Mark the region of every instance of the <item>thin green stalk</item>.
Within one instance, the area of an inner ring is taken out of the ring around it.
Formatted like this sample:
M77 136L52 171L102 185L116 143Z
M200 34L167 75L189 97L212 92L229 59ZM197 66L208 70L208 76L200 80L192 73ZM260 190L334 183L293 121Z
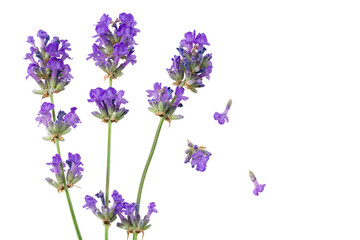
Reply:
M64 191L65 191L68 204L73 222L76 232L77 236L79 240L83 240L82 239L79 227L78 226L75 214L72 204L70 196L66 182L65 176L66 175L62 174L62 179L64 184ZM59 142L58 138L55 138L56 145L59 156L61 157ZM64 172L62 162L60 162L60 168L62 173Z
M107 161L106 180L105 199L105 205L108 206L109 200L109 193L110 175L110 168L111 150L111 131L112 123L109 118L108 125L108 135L107 154ZM107 224L105 224L105 240L108 240L108 235L109 225ZM112 77L110 77L109 80L109 86L112 87Z
M65 191L68 204L71 215L76 232L77 235L79 240L83 240L82 239L79 227L78 226L75 214L70 196L66 182L65 176L66 175L62 174L62 180L64 184L64 191ZM56 145L57 151L60 157L61 157L61 154L59 142L58 138L55 138ZM50 99L52 104L54 105L54 101L53 94L54 93L50 92ZM54 123L55 121L55 106L52 110L52 116ZM64 172L62 162L60 162L60 166L61 172Z
M105 202L106 206L108 206L109 198L109 193L110 175L110 167L111 149L111 129L112 123L109 119L108 124L108 138L107 155L107 162L106 179L106 185L105 198Z
M108 240L108 234L109 224L105 224L105 240Z
M138 193L137 197L138 211L140 211L140 204L142 192L143 187L147 172L156 147L159 136L162 126L163 123L165 119L165 117L161 117L153 142L151 150L143 172L139 186ZM136 234L135 232L134 236L134 238Z
M54 123L55 121L55 106L52 110L52 117ZM52 104L54 105L53 93L51 91L50 93L50 99Z

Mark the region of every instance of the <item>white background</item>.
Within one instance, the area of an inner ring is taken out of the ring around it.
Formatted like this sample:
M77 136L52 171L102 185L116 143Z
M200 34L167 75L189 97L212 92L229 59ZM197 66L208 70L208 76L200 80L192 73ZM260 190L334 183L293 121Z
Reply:
M61 148L64 157L69 152L80 153L85 166L84 177L77 188L71 189L71 196L83 239L102 239L104 234L102 223L88 210L83 209L85 194L93 195L105 186L105 174L107 126L91 115L96 106L87 102L89 89L99 87L106 88L108 83L103 80L104 73L91 62L85 60L93 45L94 26L104 12L114 18L121 12L133 13L141 31L137 37L136 55L138 63L125 69L123 77L113 82L115 88L124 90L130 112L123 120L113 126L111 181L110 190L117 189L127 201L135 201L139 182L151 145L159 119L149 112L145 90L150 89L157 80L168 86L172 83L166 71L184 33L195 29L206 34L211 45L207 50L213 54L213 71L210 81L205 80L206 87L197 94L186 92L190 98L178 112L186 117L182 120L173 122L170 128L164 124L153 160L145 183L142 200L143 215L149 202L156 201L159 213L152 216L153 227L145 232L145 239L253 239L360 239L359 225L360 221L359 167L360 121L359 107L360 99L359 67L360 63L359 1L304 0L298 1L145 1L33 1L9 1L1 7L1 175L1 239L76 239L65 197L45 182L45 177L53 177L45 163L50 161L56 150L55 145L40 139L47 134L42 126L38 127L34 119L41 105L40 97L31 93L37 86L32 79L25 80L28 61L22 60L31 45L26 42L27 36L36 34L39 28L70 42L72 47L70 64L74 78L65 91L55 95L56 108L66 110L77 105L82 124L66 136ZM213 154L208 163L208 169L202 174L184 163L187 139L207 147ZM223 111L229 98L234 102L229 114L230 123L221 126L211 117L215 111ZM255 173L260 183L266 183L266 189L257 197L252 194L253 185L247 174L250 169ZM116 227L116 221L110 229L110 239L126 239L125 231Z

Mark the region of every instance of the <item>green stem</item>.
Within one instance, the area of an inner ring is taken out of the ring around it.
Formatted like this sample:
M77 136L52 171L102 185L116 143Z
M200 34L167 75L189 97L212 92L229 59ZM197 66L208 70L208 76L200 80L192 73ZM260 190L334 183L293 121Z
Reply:
M108 240L108 234L109 224L105 224L105 240Z
M55 106L52 110L52 117L54 123L55 121ZM51 91L50 93L50 99L52 104L54 105L53 93Z
M165 119L165 117L161 117L153 142L151 150L143 172L139 186L138 193L137 197L138 211L140 211L140 204L142 192L143 187L146 175L154 153L159 136L161 129L163 123ZM136 233L134 233L134 239L136 239Z
M106 180L106 185L105 198L105 202L106 206L108 206L109 198L109 193L110 175L110 165L111 147L111 129L112 123L109 119L108 124L108 138L107 155L107 163Z
M107 154L107 161L106 180L105 199L105 205L108 206L109 200L109 193L110 175L110 168L111 150L111 131L112 123L109 118L108 123L108 135ZM105 224L105 240L108 240L108 235L109 225L107 224ZM110 77L109 80L109 86L112 87L112 77Z
M76 232L77 236L79 240L83 240L82 239L79 227L78 226L75 214L72 204L70 196L66 182L65 175L66 174L62 174L62 180L64 184L64 191L65 191L68 204L73 222ZM59 156L61 157L59 142L58 138L55 138L56 145ZM64 173L63 166L62 162L60 162L60 168L62 173Z
M133 235L133 240L137 240L137 233L134 232Z

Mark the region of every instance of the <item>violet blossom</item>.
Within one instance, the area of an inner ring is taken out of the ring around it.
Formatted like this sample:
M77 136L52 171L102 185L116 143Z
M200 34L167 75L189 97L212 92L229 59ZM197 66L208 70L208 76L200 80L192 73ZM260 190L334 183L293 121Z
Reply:
M150 105L149 111L153 112L156 116L165 117L165 121L171 122L171 120L176 120L184 118L182 115L174 115L174 113L178 107L182 107L183 106L181 102L182 100L185 101L189 98L184 95L184 88L180 87L176 88L174 96L172 95L173 91L170 87L164 86L162 88L161 83L154 83L154 90L146 90L150 99L148 101Z
M66 163L69 167L68 171L67 169L66 178L65 176L67 187L69 188L73 187L77 182L81 180L82 176L82 172L84 169L79 165L83 165L81 161L80 162L81 158L79 154L73 154L69 152L68 155L69 160L66 160ZM57 154L53 157L53 161L51 163L47 163L47 165L51 165L53 167L49 170L54 173L56 178L56 182L50 178L46 178L46 181L51 185L55 187L58 191L58 192L62 192L64 189L64 183L62 177L60 163L62 163L63 169L64 171L66 166L64 162L63 163L59 154Z
M48 132L48 137L42 138L45 140L50 140L55 143L55 138L58 138L59 140L63 140L62 136L66 134L71 131L71 127L76 128L78 123L82 123L81 122L78 116L75 112L78 109L75 107L71 108L69 113L66 114L64 111L59 111L54 123L52 119L52 115L50 112L54 107L53 103L44 102L41 106L40 110L37 117L34 119L37 121L45 126Z
M109 224L114 221L117 217L117 213L118 214L125 210L126 203L120 194L115 190L114 190L112 194L113 202L111 206L109 208L109 205L105 203L104 193L101 190L99 193L95 194L98 199L99 197L102 203L101 210L99 210L96 206L96 199L88 195L84 198L86 203L83 207L89 209L93 212L95 216L102 220L103 224Z
M57 37L54 37L50 42L50 37L44 30L39 30L37 35L40 40L40 47L36 47L35 40L32 36L28 36L27 42L31 44L30 53L25 54L25 59L30 61L27 71L28 74L26 78L32 77L40 87L40 90L33 90L34 93L42 95L42 98L48 97L52 93L57 93L64 90L66 85L68 85L73 77L70 73L71 69L69 65L64 63L66 59L71 59L67 52L71 50L70 45L67 40L61 40Z
M190 163L193 169L196 165L196 170L202 172L204 172L206 169L208 160L212 154L208 151L207 151L205 147L201 146L195 145L189 141L188 142L188 148L185 152L187 155L184 163L187 163L191 161L191 163Z
M80 181L83 176L82 173L84 170L84 168L80 166L84 164L81 161L81 156L78 154L73 154L69 152L68 155L68 160L66 160L66 164L68 165L69 169L66 176L67 183L69 188L70 188Z
M121 221L120 223L117 223L117 227L121 228L127 231L127 233L128 237L130 233L142 233L143 237L144 235L144 231L150 228L152 224L149 224L152 213L158 213L157 209L155 209L156 205L154 202L151 202L148 207L148 211L144 218L141 218L141 217L138 211L138 205L135 203L125 203L124 206L124 210L119 212L118 214Z
M123 97L125 93L122 89L117 92L114 88L110 87L105 90L101 88L92 89L90 92L90 99L88 99L88 102L95 102L99 109L99 112L97 111L92 112L93 115L98 118L105 122L111 121L112 122L117 122L123 118L127 114L129 110L120 106L129 102Z
M215 112L213 118L214 116L214 119L218 121L218 123L222 125L226 122L229 122L228 116L227 115L230 108L232 104L232 100L230 99L227 104L225 111L222 113Z
M89 54L87 60L92 59L95 61L95 65L101 68L106 74L105 79L109 77L114 78L120 77L124 68L131 62L132 65L136 63L136 57L134 54L134 46L137 45L134 38L140 30L134 27L137 23L131 14L121 13L117 19L113 20L106 14L101 17L95 28L97 34L93 37L97 39L96 40L92 47L93 52Z
M196 34L195 30L192 32L187 32L185 35L185 39L180 40L180 47L177 49L180 55L175 55L172 59L172 64L170 68L166 69L171 79L175 80L174 85L182 87L184 86L188 89L196 93L198 88L205 87L202 80L205 76L205 78L210 79L210 74L212 71L212 61L211 63L212 54L208 54L204 55L206 49L203 45L210 45L205 34L203 33Z
M254 183L255 189L253 190L253 194L257 196L258 196L259 193L263 191L266 185L267 184L260 184L258 183L256 178L252 171L249 171L249 175L252 182Z

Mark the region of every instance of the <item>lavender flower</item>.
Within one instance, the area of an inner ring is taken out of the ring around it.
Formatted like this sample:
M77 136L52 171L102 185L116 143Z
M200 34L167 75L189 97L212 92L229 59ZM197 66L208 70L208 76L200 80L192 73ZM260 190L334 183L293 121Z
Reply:
M54 105L50 103L44 102L42 105L37 117L34 119L37 121L45 126L48 132L48 137L45 137L42 139L54 142L56 137L60 140L64 140L62 136L71 131L71 127L76 128L78 123L82 123L81 122L78 116L75 112L77 108L75 107L71 108L71 111L67 114L63 111L59 110L57 117L57 121L56 119L54 123L52 119L52 115L50 112L54 107Z
M150 228L152 224L149 224L152 213L158 213L157 209L155 209L156 205L154 202L151 202L148 207L148 212L143 219L141 217L138 212L138 205L135 203L124 203L124 211L120 211L118 214L120 218L121 222L117 223L117 227L121 228L127 231L127 233L128 237L130 233L142 233L143 237L144 235L144 231ZM126 217L122 214L125 213Z
M98 107L100 112L95 111L91 113L100 119L104 122L108 122L109 120L112 122L117 122L123 118L127 114L129 110L120 106L129 102L123 98L125 92L122 89L117 92L114 88L110 87L106 91L101 88L92 89L90 92L90 99L88 99L88 102L95 102Z
M50 93L57 93L64 90L66 85L68 85L73 77L70 73L71 69L69 65L64 63L67 58L71 59L67 52L71 50L70 45L67 40L61 40L57 37L54 37L49 43L50 37L44 30L39 30L37 35L40 39L40 48L36 46L34 38L30 35L26 41L31 44L30 53L25 54L25 59L30 61L27 71L28 74L26 78L32 77L40 87L40 90L33 90L34 93L42 95L42 98L48 97Z
M210 74L212 71L212 61L211 63L212 54L208 54L204 55L206 49L203 45L210 45L207 40L206 34L202 33L196 34L195 30L192 32L187 32L184 39L180 41L180 47L177 49L180 55L175 55L172 59L172 64L170 68L166 69L171 79L175 81L174 85L182 87L184 86L188 89L196 93L197 89L205 86L202 81L204 77L210 80Z
M227 104L225 111L222 113L215 112L214 115L214 119L217 120L219 124L223 125L226 122L224 121L229 122L229 118L228 120L227 114L232 104L232 100L230 99Z
M68 187L70 188L80 181L83 176L82 173L84 170L85 169L80 166L84 164L81 161L81 156L78 154L73 154L69 152L68 155L68 159L66 162L66 163L69 167L66 177Z
M202 146L195 145L189 141L188 142L188 148L185 152L187 155L184 163L188 163L191 159L191 165L193 169L196 165L196 170L199 171L204 172L206 169L209 158L212 154L209 151L205 150L206 148Z
M96 199L88 195L84 198L86 203L83 207L84 208L90 209L98 218L102 220L104 224L109 224L115 220L117 217L115 216L125 210L126 203L120 194L115 190L112 192L113 203L111 207L105 204L104 194L101 190L100 192L96 194L96 197L100 198L100 199L102 203L101 210L99 210L96 206Z
M64 161L63 163L59 154L57 154L52 158L52 162L48 163L45 164L50 165L53 167L49 170L54 173L57 181L55 181L50 178L46 178L45 180L51 185L58 189L59 192L63 190L64 188L64 183L62 177L63 172L61 171L60 164L61 163L62 163L64 167L65 165Z
M173 114L177 108L183 106L181 102L182 100L186 101L189 97L183 96L184 92L184 88L180 87L176 87L174 98L172 94L173 90L169 87L165 86L161 88L161 83L154 83L154 90L146 90L150 99L148 101L151 107L149 107L149 111L153 112L156 116L164 117L169 123L173 120L183 119L183 116L179 115L175 115Z
M79 154L76 154L68 153L68 158L70 159L66 160L66 162L69 167L69 168L66 175L66 179L67 187L70 188L74 186L82 177L82 173L81 173L84 169L79 165L84 165L80 162L81 158ZM47 163L47 165L52 165L50 166L54 167L49 170L54 173L57 181L55 181L50 178L46 178L46 181L51 185L55 187L58 191L58 192L62 192L64 189L64 183L62 177L61 169L60 167L60 163L62 163L63 168L64 171L66 164L62 162L61 157L57 154L53 157L53 161L51 163Z
M87 60L91 58L95 61L95 65L100 67L106 74L105 79L109 77L116 78L121 76L123 70L129 63L134 64L136 63L136 57L134 54L134 46L137 45L134 38L140 30L135 28L136 22L131 14L122 13L113 21L108 15L104 14L100 19L95 28L96 34L93 38L97 38L92 47L93 52L89 54ZM124 60L121 64L120 60ZM111 27L111 30L108 28Z
M260 184L258 183L256 178L252 171L249 171L249 175L251 180L253 181L255 188L253 191L254 195L258 196L259 193L263 191L266 185L267 184Z

